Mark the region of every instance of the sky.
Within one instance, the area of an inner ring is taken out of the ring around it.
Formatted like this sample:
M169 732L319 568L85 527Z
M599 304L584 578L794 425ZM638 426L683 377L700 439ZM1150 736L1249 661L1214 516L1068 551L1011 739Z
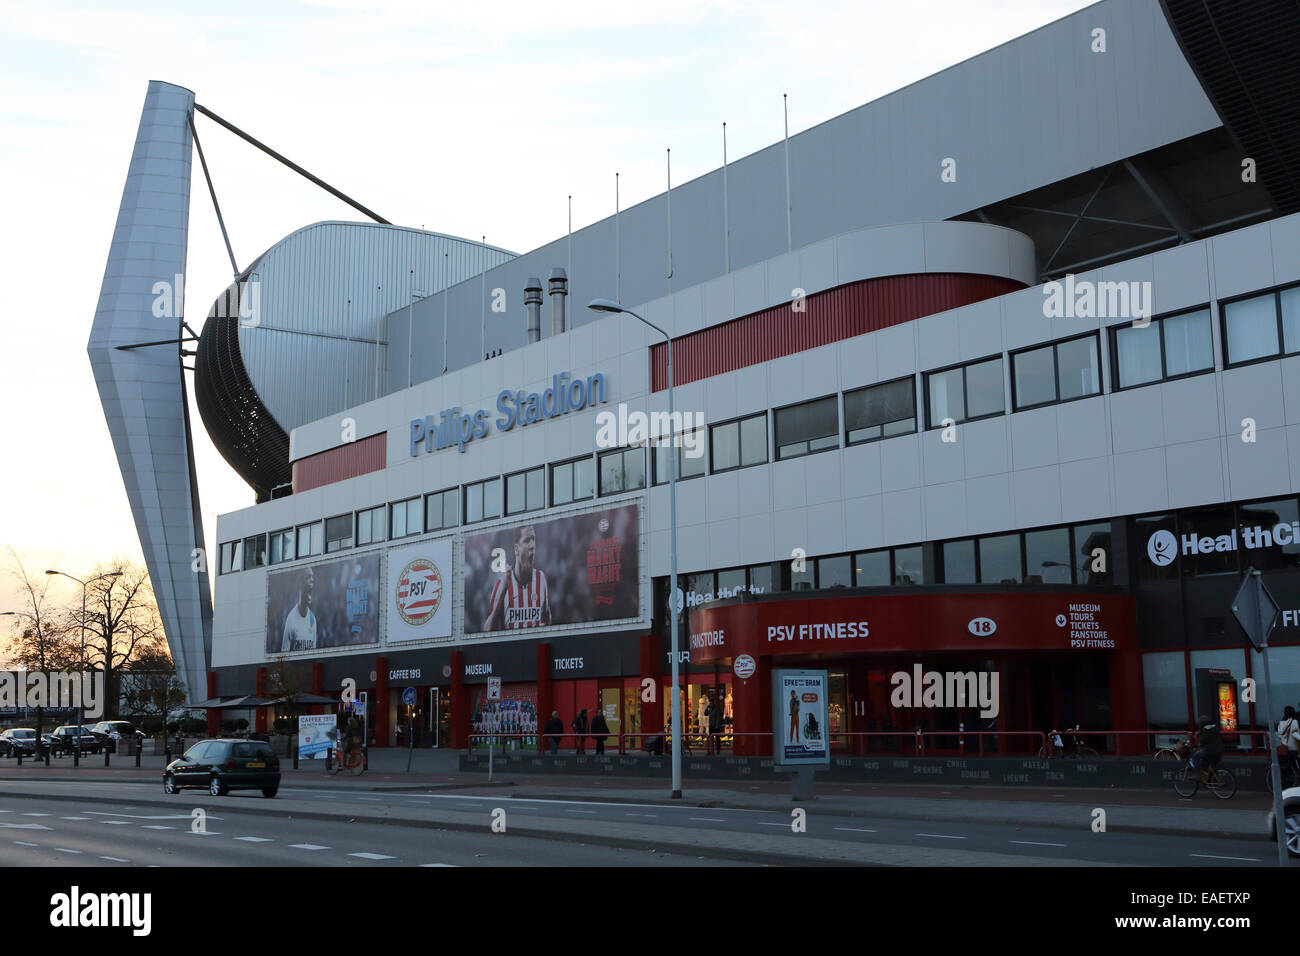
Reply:
M37 573L50 566L84 578L96 563L121 555L140 561L139 541L87 358L86 346L148 80L163 80L194 90L196 100L389 220L526 252L565 234L570 194L575 230L612 214L617 170L623 209L663 191L665 148L672 148L674 185L720 167L723 121L732 161L778 141L783 133L782 94L788 94L792 135L1087 6L1078 0L806 0L800 3L699 0L450 3L417 0L188 3L0 2L0 262L8 304L0 316L0 570L10 547ZM313 221L361 218L350 208L201 116L196 123L240 267L290 232ZM232 273L197 161L191 191L186 313L196 330ZM210 548L217 515L254 504L253 493L214 450L192 405L202 510ZM0 610L21 610L12 580L0 571Z

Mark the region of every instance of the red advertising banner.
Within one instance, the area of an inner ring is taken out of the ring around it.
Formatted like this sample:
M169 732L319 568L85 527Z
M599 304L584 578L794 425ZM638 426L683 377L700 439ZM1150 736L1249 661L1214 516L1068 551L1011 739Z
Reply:
M1037 592L1029 593L917 593L734 602L699 609L689 612L689 647L692 662L716 661L746 654L758 656L874 651L908 652L913 651L1048 650L1070 651L1130 649L1135 646L1135 609L1130 595Z

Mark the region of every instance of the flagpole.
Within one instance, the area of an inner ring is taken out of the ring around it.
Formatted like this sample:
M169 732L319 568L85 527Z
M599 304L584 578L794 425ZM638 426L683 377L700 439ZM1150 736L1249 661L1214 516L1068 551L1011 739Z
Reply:
M724 243L724 273L730 273L729 244L729 225L727 151L726 122L722 122L723 150L722 182L723 186L723 221Z
M785 135L784 142L785 177L786 199L787 239L787 252L792 251L792 224L790 174L788 118L788 95L783 93L783 104Z

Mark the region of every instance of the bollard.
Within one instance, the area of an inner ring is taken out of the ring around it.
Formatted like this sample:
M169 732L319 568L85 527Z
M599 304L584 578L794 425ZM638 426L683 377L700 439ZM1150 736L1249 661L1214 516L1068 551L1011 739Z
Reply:
M74 749L73 753L74 757L74 767L79 767L80 745L80 741L79 738L74 741Z
M331 746L331 748L327 748L326 753L325 771L328 775L332 767L334 750Z
M17 766L22 766L22 753L21 748L15 748L15 753L17 761Z
M110 766L110 751L106 743L104 747L104 766L109 769Z
M293 742L293 770L299 770L299 751L296 738Z
M51 748L48 746L44 746L44 761L47 768L50 766L50 762Z
M138 769L141 765L141 752L143 748L143 740L137 739L135 743L135 765Z

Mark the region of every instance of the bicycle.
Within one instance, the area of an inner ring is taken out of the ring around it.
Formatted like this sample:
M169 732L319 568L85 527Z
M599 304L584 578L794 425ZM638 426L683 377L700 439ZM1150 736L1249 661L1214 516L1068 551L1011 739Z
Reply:
M1229 799L1235 794L1236 786L1235 777L1228 771L1217 767L1204 770L1195 769L1188 758L1186 765L1172 778L1175 791L1180 797L1189 798L1193 796L1200 785L1204 785L1220 799ZM1190 748L1184 745L1179 748L1181 757L1190 757Z
M1096 758L1100 755L1096 750L1083 744L1080 734L1080 725L1076 725L1063 733L1070 735L1071 745L1068 749L1064 744L1060 746L1050 744L1040 748L1038 755L1039 759L1049 757L1079 759L1091 759ZM1048 735L1049 742L1062 738L1062 732L1053 729Z
M1300 763L1293 761L1289 763L1285 759L1279 769L1283 791L1291 788L1300 787ZM1265 765L1265 776L1268 792L1273 793L1273 781L1271 761Z
M329 758L327 759L326 772L332 776L346 771L355 777L365 773L367 762L363 748L353 746L340 756L337 750L331 748Z

